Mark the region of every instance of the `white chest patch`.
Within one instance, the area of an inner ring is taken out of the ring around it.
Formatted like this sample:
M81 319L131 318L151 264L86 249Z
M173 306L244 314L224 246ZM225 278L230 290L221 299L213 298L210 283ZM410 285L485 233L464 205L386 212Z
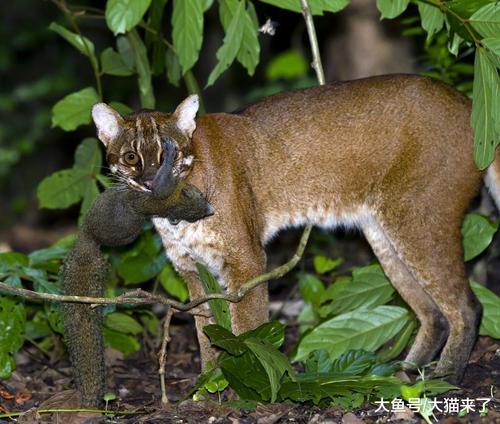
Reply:
M222 244L219 234L214 231L202 220L192 223L183 221L173 226L167 219L163 218L154 218L153 222L162 239L167 254L174 266L179 271L196 271L196 262L205 263L213 274L219 275L224 263L223 253L221 248Z

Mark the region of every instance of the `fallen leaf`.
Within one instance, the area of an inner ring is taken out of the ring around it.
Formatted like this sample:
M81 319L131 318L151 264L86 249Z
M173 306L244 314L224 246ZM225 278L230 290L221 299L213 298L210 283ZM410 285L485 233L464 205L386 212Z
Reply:
M6 390L2 389L0 389L0 397L1 397L6 400L10 400L14 398L14 395Z
M15 398L15 402L17 405L21 405L25 403L28 400L32 398L32 394L28 392L17 392Z

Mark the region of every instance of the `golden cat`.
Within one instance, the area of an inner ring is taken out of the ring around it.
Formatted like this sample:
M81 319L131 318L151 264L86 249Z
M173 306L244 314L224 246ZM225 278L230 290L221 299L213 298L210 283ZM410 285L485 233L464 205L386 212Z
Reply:
M197 187L205 189L216 211L213 216L195 223L170 224L167 219L156 218L155 225L163 240L168 256L187 283L192 297L203 295L194 264L199 261L206 264L228 291L235 291L244 281L266 270L265 244L281 229L310 222L329 229L339 225L360 228L395 288L416 313L421 325L406 360L419 365L427 364L442 349L436 369L436 375L448 375L452 381L460 380L476 337L481 308L469 287L464 270L460 228L466 209L479 188L483 175L475 166L472 158L471 101L450 87L433 79L407 75L377 77L282 93L261 100L235 114L215 113L196 119L198 97L190 96L171 114L143 110L124 118L104 104L95 105L93 115L99 137L106 145L114 171L122 175L135 187L146 190L160 163L162 139L174 140L180 150L175 171ZM233 331L239 334L268 320L267 288L263 285L254 290L240 303L231 305ZM499 204L499 156L487 172L487 183ZM212 353L202 329L209 319L199 315L196 320L203 362L207 361Z

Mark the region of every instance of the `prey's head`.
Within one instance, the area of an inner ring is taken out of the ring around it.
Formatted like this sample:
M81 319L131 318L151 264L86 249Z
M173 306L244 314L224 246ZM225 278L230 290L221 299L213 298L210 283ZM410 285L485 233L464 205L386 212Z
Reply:
M155 176L163 160L165 140L174 144L178 151L173 170L175 175L181 177L187 174L191 167L193 159L191 138L196 126L195 118L199 107L198 96L192 94L182 102L172 114L149 110L142 110L123 117L111 107L103 103L95 104L92 110L92 116L97 129L98 138L102 141L106 148L106 158L111 171L118 179L133 188L142 191L150 191Z

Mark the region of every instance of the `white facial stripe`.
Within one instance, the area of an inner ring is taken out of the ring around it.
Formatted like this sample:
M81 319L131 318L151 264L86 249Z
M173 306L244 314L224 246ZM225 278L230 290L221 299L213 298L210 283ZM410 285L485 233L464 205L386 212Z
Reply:
M157 143L158 147L158 153L157 151L158 159L158 163L162 162L161 161L162 145L160 136L157 123L156 123L155 119L151 116L150 115L150 119L153 130L153 134L154 140Z
M128 177L127 182L130 186L138 189L141 191L145 192L149 192L152 191L148 189L142 185L141 185L131 178L129 178Z

